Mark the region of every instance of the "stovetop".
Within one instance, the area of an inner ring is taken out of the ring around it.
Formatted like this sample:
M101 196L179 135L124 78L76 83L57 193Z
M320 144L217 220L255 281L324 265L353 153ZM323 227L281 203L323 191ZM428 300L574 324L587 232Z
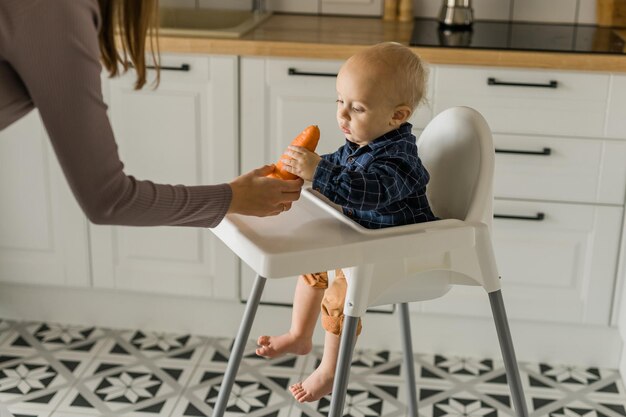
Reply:
M477 49L568 52L583 53L618 54L626 55L626 47L625 40L612 28L584 25L553 24L501 21L475 21L470 30L453 30L441 28L437 20L429 19L415 19L410 45L415 46L451 47Z

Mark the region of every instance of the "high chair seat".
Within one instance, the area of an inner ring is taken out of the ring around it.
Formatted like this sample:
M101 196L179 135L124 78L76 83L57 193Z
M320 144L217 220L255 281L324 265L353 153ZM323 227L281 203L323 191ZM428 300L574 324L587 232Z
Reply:
M344 311L345 315L338 362L329 415L335 417L342 415L358 320L371 305L397 304L401 320L409 397L409 416L417 417L417 399L407 302L440 298L454 285L481 285L489 296L517 416L528 416L500 288L500 281L491 244L492 192L494 149L490 130L481 115L470 108L456 107L444 111L430 122L418 140L419 155L431 176L428 195L433 211L441 220L431 222L373 230L364 228L345 216L333 205L309 187L305 187L300 198L289 211L276 216L263 218L234 215L228 215L212 232L257 273L213 413L214 417L223 417L266 280L299 275L303 273L343 268L348 284Z

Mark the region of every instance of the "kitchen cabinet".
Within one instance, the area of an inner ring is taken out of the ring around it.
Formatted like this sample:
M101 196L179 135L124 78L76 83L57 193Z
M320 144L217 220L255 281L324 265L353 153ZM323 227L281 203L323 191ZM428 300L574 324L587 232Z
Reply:
M236 57L216 56L163 55L160 86L155 90L147 86L138 92L133 89L134 73L130 72L108 82L107 91L110 117L126 172L140 179L149 179L155 182L190 185L215 184L229 181L238 174L238 135L237 112L238 100L237 77L238 65ZM206 229L179 227L154 227L146 228L91 225L92 269L94 287L231 299L235 297L236 280L231 279L238 275L238 259Z
M72 195L63 175L37 111L31 113L0 132L0 239L0 281L17 283L84 287L90 285L87 221Z
M303 60L289 60L242 57L241 62L241 153L242 171L245 172L268 163L274 163L294 137L305 127L312 124L318 125L321 135L317 150L320 153L332 152L342 145L335 117L336 103L335 76L342 63L338 61ZM296 277L277 280L268 280L262 299L262 303L291 304L296 281ZM247 265L242 264L240 298L246 300L250 291L255 274ZM298 75L302 73L318 75Z
M610 99L614 113L623 107L622 99L610 98L609 86L625 82L610 75L552 71L532 71L452 66L434 66L431 70L427 101L412 119L417 135L434 115L451 106L468 105L483 113L492 129L497 150L494 188L495 214L514 218L494 218L494 244L510 318L567 323L609 325L626 188L626 141L603 137ZM261 58L241 58L242 111L241 134L242 167L246 170L273 161L295 135L306 125L317 123L322 133L319 149L321 153L334 150L344 142L336 127L334 76L342 63L333 61ZM458 286L447 297L411 305L412 311L485 317L492 316L484 292L481 288ZM268 281L264 302L287 304L291 302L294 279ZM245 266L242 273L242 298L246 299L253 277L253 272ZM517 85L497 85L502 82Z
M3 196L0 205L0 281L20 283L115 289L208 297L234 300L237 296L239 260L206 229L177 227L127 227L90 225L70 192L36 111L0 133L0 188ZM200 185L228 182L238 175L238 58L233 56L194 56L162 55L161 83L157 90L148 85L138 92L133 89L135 75L132 71L115 79L103 78L103 92L126 173L139 178L165 183Z
M502 283L503 293L509 317L530 320L607 325L610 320L612 292L615 279L622 213L622 207L601 206L534 201L495 199L494 210L495 215L515 216L519 218L495 219L493 229L494 248ZM424 312L489 317L491 313L483 290L477 287L456 286L443 298L412 305L414 310Z
M618 258L626 183L626 141L604 138L611 75L537 70L525 71L502 69L442 66L437 69L434 102L435 113L457 104L473 107L484 115L493 131L496 156L494 187L494 245L508 311L512 318L570 323L609 325ZM453 288L449 296L414 306L416 310L428 312L447 312L483 316L489 315L482 298L473 288Z

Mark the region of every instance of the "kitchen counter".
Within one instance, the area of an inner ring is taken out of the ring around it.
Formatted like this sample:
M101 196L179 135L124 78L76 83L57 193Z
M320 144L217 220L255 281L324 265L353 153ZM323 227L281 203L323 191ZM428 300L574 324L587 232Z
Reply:
M378 18L322 16L276 14L258 27L239 39L223 39L203 37L159 36L161 52L220 54L251 56L264 56L344 60L361 48L383 41L394 41L409 45L413 29L414 22L404 23L386 22ZM410 47L426 61L435 64L471 65L506 67L618 72L626 72L626 54L609 54L520 51L439 47ZM615 30L616 34L621 35L624 31Z

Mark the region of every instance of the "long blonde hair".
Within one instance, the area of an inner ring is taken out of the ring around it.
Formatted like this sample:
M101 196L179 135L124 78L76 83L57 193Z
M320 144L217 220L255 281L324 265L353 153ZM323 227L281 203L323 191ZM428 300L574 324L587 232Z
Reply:
M156 86L160 79L158 37L159 13L158 0L99 0L102 23L99 35L99 41L103 64L109 73L111 77L116 76L127 71L130 67L134 67L137 77L135 84L135 89L141 89L146 83L146 38L149 37L150 51L154 65L157 71ZM116 39L116 34L119 34L119 39Z

